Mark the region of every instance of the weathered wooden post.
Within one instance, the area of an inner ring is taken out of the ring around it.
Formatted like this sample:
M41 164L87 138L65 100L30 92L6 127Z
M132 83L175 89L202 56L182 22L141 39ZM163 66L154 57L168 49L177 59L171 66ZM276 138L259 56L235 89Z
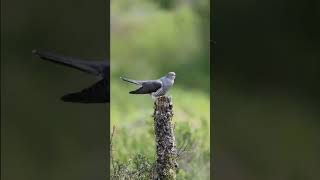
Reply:
M172 121L173 113L173 105L170 97L164 96L156 98L154 105L155 104L153 118L154 116L154 126L156 141L156 152L157 158L155 168L155 174L153 177L154 180L176 180L176 173L177 165L176 158L177 154L176 145L174 134L174 125Z

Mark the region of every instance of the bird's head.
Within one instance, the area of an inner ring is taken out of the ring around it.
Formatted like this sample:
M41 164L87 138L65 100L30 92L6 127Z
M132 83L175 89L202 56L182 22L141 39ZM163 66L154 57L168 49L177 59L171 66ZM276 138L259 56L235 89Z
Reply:
M169 72L167 75L167 79L168 78L172 80L174 80L176 76L177 75L173 72Z

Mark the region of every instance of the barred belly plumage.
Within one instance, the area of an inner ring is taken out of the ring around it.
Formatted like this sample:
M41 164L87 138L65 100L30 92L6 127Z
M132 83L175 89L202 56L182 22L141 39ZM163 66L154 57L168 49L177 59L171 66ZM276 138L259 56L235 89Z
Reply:
M165 95L166 92L162 89L164 88L160 88L160 89L153 93L151 94L156 97L158 96L162 96Z

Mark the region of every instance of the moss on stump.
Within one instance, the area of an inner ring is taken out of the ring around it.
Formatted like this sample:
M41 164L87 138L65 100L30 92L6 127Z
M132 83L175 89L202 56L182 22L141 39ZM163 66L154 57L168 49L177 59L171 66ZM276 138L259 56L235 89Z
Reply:
M153 179L162 180L176 180L176 171L177 167L176 156L177 155L176 144L174 134L174 125L172 121L173 113L173 105L170 97L164 96L156 98L154 105L154 115L153 113L154 121L154 126L156 142L156 153L157 157L156 164L155 169L156 167L156 172Z

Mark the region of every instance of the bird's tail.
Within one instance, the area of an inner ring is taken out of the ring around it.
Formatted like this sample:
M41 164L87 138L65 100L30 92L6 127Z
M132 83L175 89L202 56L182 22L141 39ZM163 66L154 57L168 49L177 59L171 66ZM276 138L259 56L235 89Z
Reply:
M138 81L126 78L122 77L119 77L123 80L134 84L141 85Z
M79 58L74 58L65 56L48 51L44 50L38 50L36 49L32 51L32 53L38 56L42 59L50 61L56 63L65 65L79 70L82 71L96 75L99 75L99 68L97 68L95 64L92 64L92 62L78 59Z

